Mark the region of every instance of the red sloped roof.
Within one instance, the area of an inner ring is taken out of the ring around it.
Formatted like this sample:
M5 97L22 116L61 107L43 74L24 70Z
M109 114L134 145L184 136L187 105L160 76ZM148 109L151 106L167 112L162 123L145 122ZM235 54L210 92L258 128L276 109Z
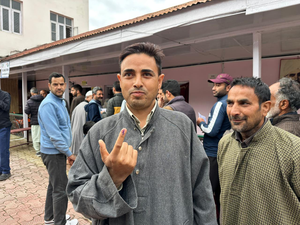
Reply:
M153 18L165 15L174 12L202 3L204 3L212 0L194 0L186 3L175 6L165 9L152 13L151 13L141 16L128 20L117 23L100 28L90 31L68 38L60 40L46 44L20 52L4 58L0 59L0 61L5 61L21 57L27 55L53 47L57 46L74 41L88 37L102 33L122 27L137 23Z

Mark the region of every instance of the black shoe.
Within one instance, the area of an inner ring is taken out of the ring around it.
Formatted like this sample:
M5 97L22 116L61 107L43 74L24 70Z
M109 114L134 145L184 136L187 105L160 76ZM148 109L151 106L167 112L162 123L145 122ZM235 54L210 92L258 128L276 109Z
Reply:
M0 181L3 181L8 179L11 175L10 173L8 174L1 174L0 177Z
M41 157L41 152L37 152L39 153L36 153L36 156Z

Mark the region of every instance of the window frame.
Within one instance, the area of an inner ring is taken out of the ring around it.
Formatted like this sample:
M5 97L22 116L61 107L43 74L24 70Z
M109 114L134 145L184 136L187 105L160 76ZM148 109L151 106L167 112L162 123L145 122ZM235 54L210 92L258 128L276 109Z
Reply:
M70 37L74 36L73 35L73 19L69 17L67 17L63 15L50 11L50 15L51 33L51 41L55 42L54 41L54 40L52 38L52 23L55 24L56 30L56 36L55 34L56 39L55 41L57 41L67 38L66 36L67 32L66 31L67 28L70 29L71 33L70 31L71 36ZM60 16L64 18L64 23L58 22L58 17ZM51 19L51 14L57 15L56 16L56 21L52 20ZM70 19L71 21L71 26L67 24L67 19ZM61 34L61 27L63 27L62 31L63 33ZM61 39L60 36L62 35L63 38Z
M57 41L57 24L53 21L51 21L51 41ZM52 31L52 24L54 24L55 28L55 32ZM52 39L52 34L55 33L55 40Z
M15 2L19 2L20 4L20 10L12 8L13 0L9 0L10 2L10 7L4 6L5 5L0 5L0 31L21 35L22 33L22 5L23 7L22 2L21 2L14 0ZM9 30L5 30L3 27L3 9L9 10L8 11L8 22ZM15 32L15 29L14 24L15 18L14 13L18 13L19 15L19 32Z
M22 23L21 12L18 10L13 9L11 10L12 18L12 22L11 20L12 25L11 28L12 26L12 30L11 32L15 34L22 34ZM15 19L14 14L15 12L19 14L19 33L17 32L15 32L14 25Z
M1 5L0 6L1 11L0 13L1 27L1 31L2 31L6 32L11 33L11 17L10 19L11 15L11 9L5 6ZM9 10L8 11L8 18L9 22L8 20L9 23L8 28L9 26L9 30L4 30L3 25L3 21L4 23L3 18L3 9Z

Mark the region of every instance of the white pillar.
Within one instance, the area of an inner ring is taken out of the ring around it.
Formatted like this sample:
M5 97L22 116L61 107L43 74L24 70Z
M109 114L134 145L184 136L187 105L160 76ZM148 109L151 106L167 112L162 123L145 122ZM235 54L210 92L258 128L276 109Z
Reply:
M24 111L27 100L27 73L23 72L22 75L22 105L23 121L23 128L28 127L28 116ZM27 138L27 132L24 132L24 138Z
M261 34L260 32L256 32L254 33L253 34L253 77L260 78L261 78Z
M64 97L69 104L70 107L69 96L69 67L67 66L62 66L62 74L65 76L66 80L66 89L63 95L63 99Z

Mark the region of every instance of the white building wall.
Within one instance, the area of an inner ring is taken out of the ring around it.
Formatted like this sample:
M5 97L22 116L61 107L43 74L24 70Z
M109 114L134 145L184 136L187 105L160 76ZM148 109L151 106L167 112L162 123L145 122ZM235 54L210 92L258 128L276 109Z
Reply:
M32 48L51 42L51 32L50 11L73 19L73 28L76 27L78 28L78 34L85 32L89 30L89 0L82 0L78 1L70 0L23 0L22 3L22 21L21 19L22 26L22 30L21 34L10 33L0 30L0 56L11 55L11 52L16 50L21 51Z

